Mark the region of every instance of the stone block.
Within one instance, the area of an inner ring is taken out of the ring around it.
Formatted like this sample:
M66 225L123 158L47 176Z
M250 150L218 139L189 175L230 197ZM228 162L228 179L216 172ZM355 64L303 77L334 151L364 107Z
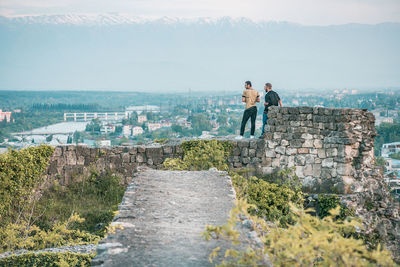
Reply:
M309 148L300 148L296 150L298 151L297 152L300 154L308 154L309 152Z
M283 166L287 166L288 162L288 157L286 156L281 156L279 160L280 160L280 167L282 168Z
M242 156L241 161L243 164L247 164L250 163L250 158L248 157L243 157Z
M315 161L315 156L310 154L306 154L308 155L305 155L305 160L306 164L313 164Z
M144 153L146 150L145 146L138 146L137 148L137 152L142 153Z
M280 166L280 159L279 158L275 158L271 160L273 161L272 162L271 166L275 168L279 168Z
M301 136L302 139L308 140L312 140L313 139L313 135L312 135L308 133L303 133Z
M241 148L245 147L249 147L249 143L251 143L247 140L240 140L242 141L238 141L238 146Z
M297 166L304 166L305 164L305 156L301 155L296 155L294 159L296 167Z
M289 145L289 141L284 139L282 139L280 145L284 147L287 147Z
M313 174L313 168L311 164L307 164L304 168L303 170L304 176L312 176Z
M302 143L302 147L307 148L313 148L314 144L313 146L313 140L305 140L303 144Z
M241 151L241 157L247 157L249 155L248 150L250 150L246 147L243 147Z
M302 147L303 141L300 139L294 139L289 142L290 146L291 147L295 148L299 148Z
M320 177L321 175L322 168L321 164L314 164L312 165L313 171L312 176L316 177Z
M287 148L286 149L286 155L290 155L288 156L292 155L296 155L297 154L297 150L298 149L289 147Z
M304 178L305 177L304 174L303 170L304 172L304 167L302 166L296 166L296 170L295 171L296 175L300 178Z
M333 158L325 158L327 159L323 159L322 162L322 167L331 168L333 168L334 164L334 162Z
M256 155L256 149L249 149L248 153L249 157L255 157Z
M249 148L255 149L256 147L257 149L257 140L251 140L249 144Z
M232 153L234 156L239 156L241 153L241 149L239 147L235 147Z
M269 149L267 148L265 152L265 156L271 158L277 157L276 156L276 154L274 150L273 149Z
M343 164L339 163L337 166L336 171L337 169L337 174L341 176L348 176L352 174L353 169L351 165L352 164Z
M324 159L326 158L326 153L325 149L318 149L318 154L317 154L319 158Z
M275 152L279 154L285 154L286 148L282 146L278 146L275 148Z
M121 153L122 162L125 163L129 163L130 161L130 154L128 153L123 153L122 155Z
M316 139L313 141L313 147L318 149L323 147L323 143L322 140Z

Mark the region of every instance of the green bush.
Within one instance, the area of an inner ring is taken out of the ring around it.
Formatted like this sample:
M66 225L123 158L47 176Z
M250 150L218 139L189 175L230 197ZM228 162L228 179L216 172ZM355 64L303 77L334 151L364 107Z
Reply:
M43 174L47 168L50 156L53 154L54 148L46 145L42 145L37 147L32 147L24 149L18 151L14 150L10 150L6 153L0 155L0 227L9 224L7 223L29 220L30 212L32 204L34 203L38 196L37 188L43 180Z
M0 266L18 266L41 267L51 267L58 266L62 267L73 266L79 267L90 266L91 259L96 255L92 254L82 254L67 252L45 252L43 253L29 253L20 255L16 255L0 259Z
M76 225L76 229L93 233L100 236L104 236L107 226L112 220L126 189L126 185L121 183L121 177L109 171L101 175L98 171L92 170L88 177L75 177L69 185L63 187L55 183L49 189L45 191L38 203L36 211L37 215L42 214L37 220L37 225L43 229L49 229L55 224L67 220L74 211L81 217L85 219L84 223Z
M264 219L252 215L247 211L252 209L252 206L242 199L238 199L235 203L235 207L231 211L227 223L221 226L215 226L207 225L202 237L207 240L213 239L223 239L229 241L233 244L224 251L219 247L215 248L209 256L211 264L219 254L224 255L220 266L268 266L263 255L267 253L271 263L275 266L372 266L396 266L391 257L391 252L379 246L375 250L370 250L358 239L342 237L343 228L352 229L362 226L359 222L352 220L337 220L340 213L339 207L330 211L330 215L322 219L311 215L306 211L293 205L290 208L297 223L284 228L280 227L276 224L267 224ZM243 246L238 248L241 238L236 226L249 218L254 229L264 244L264 248L248 247L243 250Z
M341 204L340 201L339 197L336 195L320 194L318 195L317 206L317 215L321 218L323 218L329 215L329 211L332 209L337 208L335 207L340 206L340 214L338 218L338 219L342 219L342 220L349 216L354 216L354 210L348 208Z
M231 175L233 184L239 197L246 199L248 203L254 205L255 208L251 208L250 213L269 221L279 221L283 226L289 223L293 223L293 221L290 212L289 201L299 206L303 205L303 193L299 190L292 190L286 185L279 185L274 183L270 183L256 177L252 177L249 179L244 178L244 177L232 172Z
M58 247L68 245L82 245L92 243L97 243L100 239L100 237L74 228L77 223L81 223L85 220L81 218L76 214L74 214L66 221L55 225L48 231L43 230L34 225L24 224L11 224L4 227L0 228L0 252L17 250L18 249L37 250L47 248Z
M214 167L220 170L228 170L227 159L232 149L232 144L227 141L209 140L194 140L192 141L187 141L182 143L183 153L184 151L183 160L179 159L166 159L163 164L166 169L179 170L207 170Z

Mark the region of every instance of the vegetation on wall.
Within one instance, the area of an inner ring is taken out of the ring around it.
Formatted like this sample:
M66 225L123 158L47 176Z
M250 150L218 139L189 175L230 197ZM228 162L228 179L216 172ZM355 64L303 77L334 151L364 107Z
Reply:
M7 153L0 155L0 243L0 252L21 249L33 250L70 245L81 245L98 242L106 233L107 227L112 220L125 191L126 185L122 183L121 177L114 174L109 171L102 173L92 170L88 176L79 176L73 177L73 182L65 186L60 186L55 180L53 184L44 186L43 176L54 149L49 146L44 145L36 147L32 147L18 151L11 150ZM31 266L55 266L59 263L63 266L85 266L89 264L92 255L81 255L77 257L62 253L60 254L29 254L2 259L0 262L13 262L12 266L19 266L19 263L28 262L37 264Z
M90 266L91 259L96 255L92 254L82 254L67 252L46 252L42 253L29 253L20 255L16 255L0 259L0 266L29 266L52 267L69 267L67 266L76 267L81 267Z
M179 170L207 170L210 168L214 167L220 170L228 170L227 158L230 153L232 149L232 145L229 141L207 140L194 140L192 141L187 141L182 143L183 153L183 159L174 158L170 159L166 159L163 164L166 169Z

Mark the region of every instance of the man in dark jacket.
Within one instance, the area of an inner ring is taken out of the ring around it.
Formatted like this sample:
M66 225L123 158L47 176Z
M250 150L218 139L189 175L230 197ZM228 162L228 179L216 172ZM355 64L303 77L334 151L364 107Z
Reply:
M265 92L266 91L264 107L263 119L263 123L261 137L259 138L262 138L264 134L265 128L267 122L268 116L267 117L268 112L268 108L271 106L276 106L280 105L282 108L282 102L279 96L276 92L272 90L272 84L270 83L266 83L264 87Z

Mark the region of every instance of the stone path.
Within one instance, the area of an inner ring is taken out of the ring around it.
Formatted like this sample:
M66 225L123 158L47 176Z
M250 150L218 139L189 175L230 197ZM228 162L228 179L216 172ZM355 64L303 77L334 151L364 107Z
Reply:
M215 170L191 172L187 171L172 171L146 170L136 174L127 190L119 208L120 212L114 219L113 225L122 225L124 230L118 229L100 242L97 251L97 255L91 263L95 266L211 266L208 260L209 253L217 246L223 246L224 241L214 240L208 242L202 239L201 234L205 229L206 224L218 225L225 224L235 197L230 178L226 173Z

